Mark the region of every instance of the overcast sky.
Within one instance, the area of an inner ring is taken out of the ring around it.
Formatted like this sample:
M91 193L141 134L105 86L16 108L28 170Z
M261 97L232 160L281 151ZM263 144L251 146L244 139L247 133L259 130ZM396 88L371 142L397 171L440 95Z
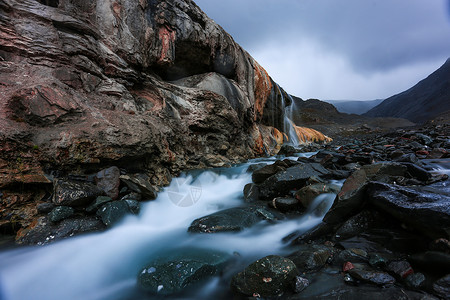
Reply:
M220 25L267 70L270 76L288 92L304 99L315 98L326 100L330 99L362 100L383 99L409 88L441 66L450 55L450 0L194 0L206 13Z

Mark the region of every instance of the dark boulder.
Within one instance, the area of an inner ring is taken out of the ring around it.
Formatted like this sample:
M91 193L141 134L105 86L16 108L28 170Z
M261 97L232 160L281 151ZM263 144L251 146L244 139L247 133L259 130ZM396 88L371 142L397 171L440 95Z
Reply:
M289 212L298 211L302 209L302 208L297 199L290 197L276 197L278 198L274 198L269 204L270 206L276 209L281 212Z
M111 197L107 196L98 196L86 209L87 212L91 213L96 212L98 208L102 206L104 204L113 201L113 200Z
M48 215L48 217L50 221L55 223L68 218L74 214L74 210L72 207L64 206L56 206Z
M16 240L18 244L40 245L63 239L82 233L105 230L105 225L99 220L93 216L89 216L82 218L71 218L65 219L57 223L50 222L47 217L42 217L36 220L33 225L19 232Z
M252 177L252 181L257 184L264 182L266 179L273 175L277 173L285 170L288 166L282 161L278 161L273 164L269 165L267 165L253 172Z
M450 207L448 204L450 201L450 196L443 194L437 194L425 191L421 191L417 188L412 187L408 188L377 182L371 182L368 190L369 200L371 204L383 211L432 238L438 238L442 237L446 238L450 238Z
M277 196L282 196L288 194L290 190L303 187L306 183L309 178L313 176L320 177L329 174L329 171L327 170L321 165L317 163L300 163L300 164L290 167L283 171L279 172L274 175L269 177L261 184L260 188L261 192L260 197L264 199L271 200Z
M355 268L348 271L351 276L356 279L365 282L375 284L381 286L389 285L395 283L395 279L387 273L376 271L360 270Z
M346 239L355 236L368 229L374 220L374 216L372 212L367 210L361 212L350 218L341 225L336 232L335 238L339 240L340 239Z
M112 226L121 220L127 215L132 214L137 214L135 209L132 210L127 202L121 200L117 201L108 202L101 207L101 208L97 210L97 214L101 219L104 224L109 227Z
M140 272L138 276L138 282L140 287L144 290L153 294L168 295L179 293L191 286L210 278L222 270L226 263L230 258L229 254L220 251L195 248L189 248L187 249L178 249L172 252L166 253L148 264Z
M422 269L434 274L440 275L444 275L448 273L450 269L450 254L434 251L427 251L425 252L417 253L410 256L409 261L415 266Z
M118 167L113 166L109 168L102 170L96 174L96 178L95 176L97 186L105 192L105 194L115 200L117 199L119 194L120 176L120 171Z
M305 208L308 208L317 196L324 193L331 193L338 194L340 190L340 187L336 185L324 183L318 183L314 184L308 185L302 188L295 193L295 197L299 200L300 204Z
M279 213L266 207L258 206L250 206L248 207L239 207L223 210L197 219L193 221L188 229L189 232L198 233L232 232L241 231L246 228L248 228L264 220L272 221L277 220L282 218Z
M301 245L297 251L286 257L292 260L297 267L299 271L304 272L308 272L322 268L326 264L328 259L331 257L332 253L331 249L329 247L321 245Z
M259 199L260 189L259 191L259 186L253 183L248 183L250 184L245 185L243 190L244 200L247 202L253 202L258 200Z
M57 205L72 206L82 206L88 204L98 196L102 195L104 192L96 186L90 183L84 182L77 182L71 181L57 180L54 184L54 192L52 202Z
M154 188L150 183L150 179L147 175L143 174L135 174L133 175L122 175L120 176L120 180L126 184L130 190L131 190L142 195L142 197L146 200L152 200L156 198L157 194L156 190Z
M449 299L450 297L450 274L447 275L441 278L434 283L432 287L435 294L444 299Z
M382 180L391 176L404 176L406 172L407 168L398 163L378 163L364 166L359 170L355 171L345 182L328 213L324 217L324 222L332 224L337 224L348 219L350 217L359 211L365 205L365 195L368 182L372 180Z
M231 283L232 290L240 294L256 297L269 297L282 295L287 291L292 289L295 279L298 274L298 271L294 263L290 260L280 256L272 255L259 259L251 264L241 272L233 276Z

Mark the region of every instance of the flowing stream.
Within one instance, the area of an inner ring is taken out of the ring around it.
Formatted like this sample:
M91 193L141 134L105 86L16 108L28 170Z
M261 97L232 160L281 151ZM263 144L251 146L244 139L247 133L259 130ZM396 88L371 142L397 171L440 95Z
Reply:
M245 184L251 182L251 174L246 171L249 165L264 162L273 162L274 158L254 160L231 168L199 171L191 172L173 180L170 186L160 192L157 199L143 204L139 215L128 217L115 227L105 232L88 234L60 241L45 246L20 248L0 253L0 299L8 300L39 299L78 299L133 299L137 294L136 279L140 269L157 253L184 246L193 246L224 251L231 254L239 253L243 264L270 254L287 254L288 249L280 239L294 231L306 231L319 223L327 209L331 206L335 195L327 194L319 196L305 215L274 224L261 224L239 233L201 234L190 234L186 230L194 219L222 209L244 205L242 190ZM219 278L215 278L196 291L195 298L211 299L211 293L216 293L220 290ZM325 200L326 209L317 210L317 206ZM151 296L140 295L139 298L145 297L151 300Z

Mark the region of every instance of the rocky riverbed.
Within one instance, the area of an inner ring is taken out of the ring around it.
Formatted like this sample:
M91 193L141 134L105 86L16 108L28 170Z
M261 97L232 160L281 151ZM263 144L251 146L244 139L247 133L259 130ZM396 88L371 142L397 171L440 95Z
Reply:
M166 213L168 218L184 218L176 232L155 233L150 247L144 237L126 252L147 252L131 263L128 287L123 289L126 296L150 299L163 295L167 298L226 299L252 297L264 299L351 299L356 298L377 299L381 296L391 299L448 299L450 266L450 192L448 175L450 154L449 126L444 124L413 129L403 129L387 133L372 133L362 136L342 139L325 145L310 144L301 148L285 145L276 157L253 161L249 164L233 167L191 172L187 181L174 180L172 185L162 193L170 204L178 209L180 214L173 216L167 208L151 206L156 227L173 226L176 221L162 221L155 216ZM72 247L87 238L101 240L117 231L134 235L143 230L129 227L130 218L148 218L149 204L161 205L161 199L143 174L124 174L118 167L112 167L84 177L56 181L46 200L38 206L41 217L35 225L20 236L19 241L25 244L51 244L38 251L50 253L59 247ZM83 232L103 230L112 227L103 234L54 242ZM6 299L17 299L11 293L14 280L8 278L3 287ZM15 267L14 263L0 266L1 278L6 278ZM209 180L200 183L194 179L204 178L205 174L221 176L221 183ZM216 199L203 210L196 203L201 197ZM23 267L33 269L32 258ZM14 251L4 252L3 258L9 257ZM229 182L238 180L239 184L229 186ZM68 295L54 292L47 295Z

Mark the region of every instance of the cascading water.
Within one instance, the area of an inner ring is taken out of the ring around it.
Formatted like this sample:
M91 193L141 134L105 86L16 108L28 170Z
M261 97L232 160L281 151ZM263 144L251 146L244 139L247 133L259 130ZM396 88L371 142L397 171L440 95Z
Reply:
M21 248L0 253L0 299L8 300L39 299L74 299L152 299L152 296L140 294L136 286L136 278L140 269L158 253L182 246L192 246L219 250L231 253L239 253L241 258L240 268L254 260L270 254L287 254L287 249L280 239L294 231L306 231L320 223L324 214L330 207L334 199L334 194L321 195L316 200L307 213L299 218L265 226L262 224L239 233L209 234L188 234L187 229L192 221L197 218L219 210L243 205L242 192L244 185L251 182L251 174L246 172L249 165L264 162L273 162L274 158L256 160L228 169L198 171L174 179L169 187L159 194L156 200L144 204L139 216L130 216L117 226L103 233L95 233L68 239L45 246ZM222 279L214 278L199 289L189 298L218 299L217 295L228 292L228 281L225 285ZM190 201L180 205L180 198L173 195L191 195Z
M298 146L300 142L297 134L295 128L295 124L293 121L293 115L296 110L295 103L294 99L287 93L283 91L281 87L277 83L276 85L281 98L281 103L283 111L283 132L287 135L288 139L287 143L294 146ZM291 103L286 107L285 95L288 97Z

